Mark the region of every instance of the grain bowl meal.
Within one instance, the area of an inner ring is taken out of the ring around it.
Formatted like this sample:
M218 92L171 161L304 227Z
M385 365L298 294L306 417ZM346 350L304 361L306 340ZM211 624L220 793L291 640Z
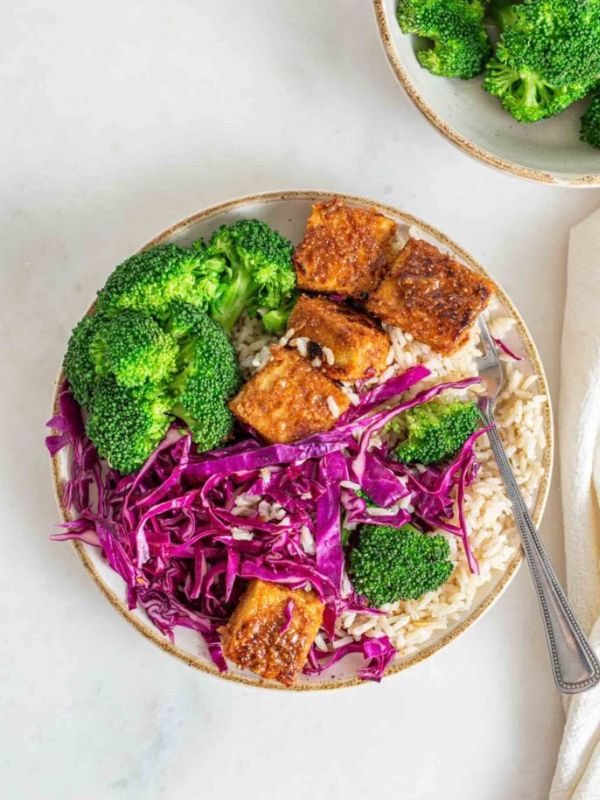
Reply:
M364 680L379 680L392 661L414 651L472 606L477 589L506 568L518 545L510 510L478 410L479 315L484 315L503 353L508 380L497 407L497 419L507 452L526 500L531 506L543 473L545 397L504 340L514 322L494 301L494 283L381 213L334 199L314 204L302 240L296 246L259 219L237 219L190 247L168 244L148 248L118 265L100 292L94 308L73 330L64 360L64 380L47 444L52 456L62 450L70 462L62 503L70 514L56 540L74 539L99 549L107 564L123 579L129 609L140 609L167 638L180 625L198 632L218 670L243 669L287 687L300 675L318 675L350 654L362 661L356 672Z

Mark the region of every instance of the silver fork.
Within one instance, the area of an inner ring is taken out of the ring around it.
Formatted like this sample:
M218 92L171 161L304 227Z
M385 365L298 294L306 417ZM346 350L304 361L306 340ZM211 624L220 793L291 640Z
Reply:
M600 665L576 619L541 543L536 528L523 499L500 438L494 418L494 405L504 383L504 370L485 320L480 316L479 323L484 355L477 360L479 374L485 384L487 393L479 399L480 414L485 424L490 427L488 437L510 500L542 612L554 679L558 688L564 693L573 694L591 689L600 682Z

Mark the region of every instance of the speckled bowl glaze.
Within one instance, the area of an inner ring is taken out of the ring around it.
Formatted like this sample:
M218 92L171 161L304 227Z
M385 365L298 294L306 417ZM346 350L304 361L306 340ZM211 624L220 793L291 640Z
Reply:
M296 243L301 239L312 203L331 199L334 195L329 193L306 191L285 191L245 197L206 209L176 224L148 243L146 247L166 242L175 242L186 246L201 236L205 236L221 224L230 223L241 217L257 217L272 225ZM199 635L186 629L178 628L173 645L151 625L143 612L129 610L124 600L124 586L120 577L110 569L96 548L75 541L72 547L97 586L109 601L133 627L168 653L200 671L255 687L283 689L279 685L233 667L229 672L221 674L215 668ZM405 657L398 657L389 667L385 675L397 673L431 656L454 640L477 620L496 601L512 579L523 558L519 548L503 573L495 573L495 577L478 591L470 609L448 629L437 633L415 653ZM336 195L346 202L371 208L413 228L415 234L448 250L472 269L487 274L473 258L443 234L415 217L395 208L357 197ZM538 353L524 322L503 289L497 285L497 296L505 314L513 316L517 322L513 343L526 355L525 368L536 373L541 393L548 394L546 379ZM292 690L330 689L360 685L355 672L363 662L351 656L317 678L301 676ZM551 409L547 406L545 417L545 429L548 445L544 453L545 476L539 489L533 514L536 524L540 521L547 497L553 456L553 439ZM53 479L57 500L63 520L69 520L69 514L62 501L64 483L68 476L68 458L60 452L52 461ZM58 377L53 403L56 414L59 388L63 381L62 371ZM113 266L107 264L107 274Z
M579 121L585 107L585 101L577 103L555 118L530 125L520 124L502 109L498 100L483 90L479 79L466 81L436 77L420 66L415 56L413 37L402 34L395 16L397 0L373 0L381 40L388 60L397 78L410 98L432 125L457 146L473 157L490 166L519 177L563 187L600 187L600 151L579 141Z

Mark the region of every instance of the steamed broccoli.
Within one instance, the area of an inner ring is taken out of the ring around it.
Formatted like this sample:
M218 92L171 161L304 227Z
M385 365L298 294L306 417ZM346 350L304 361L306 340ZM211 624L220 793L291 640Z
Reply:
M394 454L398 461L405 463L431 464L446 460L457 453L466 440L479 426L481 421L476 404L470 401L466 402L455 400L447 403L437 400L434 400L403 412L390 423L390 429L403 437Z
M284 302L277 308L267 311L262 315L261 320L265 331L275 334L281 333L286 328L289 317L298 299L298 293L295 289Z
M449 558L450 551L448 543L442 535L423 534L411 525L407 524L398 529L389 526L365 525L360 528L358 544L349 552L349 574L357 593L364 596L370 605L377 607L403 599L417 599L441 586L451 576L453 565Z
M514 22L515 18L514 8L520 0L492 0L486 4L486 19L495 25L501 31Z
M296 283L295 273L291 258L293 249L291 243L263 222L255 219L237 221L233 225L223 226L214 232L208 244L204 259L216 271L220 263L222 269L221 288L219 295L210 305L211 316L229 333L242 313L265 314L285 307L293 293Z
M263 316L266 329L274 333L282 330L291 310L296 280L291 258L292 244L263 222L256 220L240 220L231 225L225 225L214 232L208 244L198 241L190 251L173 244L154 247L132 256L116 268L99 294L97 308L100 313L107 314L126 309L139 311L163 318L167 317L173 302L184 302L206 311L229 333L242 312Z
M503 106L517 121L529 123L555 115L590 92L600 79L600 0L527 0L513 7L511 18L504 29L497 46L495 56L487 64L484 88L499 98Z
M486 61L491 56L491 44L484 26L484 3L479 0L399 0L397 8L397 18L403 32L417 35L427 40L430 46L417 51L417 57L421 65L436 75L468 79L482 72Z
M199 450L213 449L232 434L235 422L227 404L242 383L236 354L227 333L243 312L262 315L266 329L276 331L284 325L295 297L295 274L291 260L292 244L259 220L242 220L216 230L207 245L201 241L188 250L173 244L150 248L128 259L116 268L97 297L96 314L81 321L71 336L64 369L76 399L88 413L87 434L112 467L124 472L137 468L150 455L172 419L178 417L188 425Z
M110 466L123 474L127 474L140 467L157 446L166 433L171 419L169 415L171 399L165 392L150 384L140 387L126 387L118 384L113 375L109 375L100 378L95 385L93 406L86 425L86 431L101 456L106 459Z
M180 350L178 372L168 386L175 399L172 412L186 423L192 432L193 440L201 451L213 449L230 436L233 430L234 419L226 403L240 388L241 380L236 353L227 335L218 324L205 314L191 307L178 304L173 307L169 328L178 341Z
M203 253L184 249L174 244L169 244L145 250L129 258L115 269L98 295L97 310L102 313L130 309L156 315L164 315L173 301L183 301L205 309L213 298L206 286L199 284L198 277L202 271Z
M174 339L163 331L160 326L153 318L139 312L126 311L106 320L100 325L90 344L90 353L97 375L113 374L120 385L128 387L140 385L148 381L159 383L175 371L178 347Z
M234 429L235 419L222 397L216 394L204 395L201 400L197 394L195 398L196 403L190 403L188 394L186 405L176 403L171 410L176 417L186 424L192 435L192 439L201 453L214 449L231 438Z
M232 433L234 421L226 402L238 391L241 381L237 356L227 334L204 312L194 306L174 301L158 318L128 310L84 318L73 332L65 361L65 371L76 399L89 413L86 429L89 437L109 464L120 472L129 472L141 466L162 438L170 422L177 416L189 426L199 450L211 449L225 441Z
M64 361L64 370L74 397L81 406L87 409L91 407L96 377L96 368L90 352L91 345L99 329L104 321L98 314L91 316L85 315L73 330L68 345Z
M600 93L596 93L590 105L581 120L581 125L580 136L581 140L594 147L600 148Z

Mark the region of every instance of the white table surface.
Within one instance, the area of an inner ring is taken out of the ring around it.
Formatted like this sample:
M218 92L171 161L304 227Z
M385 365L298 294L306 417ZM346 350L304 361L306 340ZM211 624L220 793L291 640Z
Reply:
M0 593L0 794L7 800L120 800L229 797L348 800L380 796L418 800L536 800L547 796L563 720L560 700L552 685L538 613L526 570L522 570L504 597L474 629L437 657L379 685L331 693L291 694L263 692L205 677L169 657L124 623L89 580L69 547L47 541L57 519L42 438L53 382L69 331L113 266L162 229L206 205L246 193L283 188L330 189L377 198L415 213L448 233L484 263L511 294L537 340L556 400L568 228L600 205L600 191L557 190L493 172L454 149L426 124L395 82L381 50L370 0L196 0L101 2L7 0L0 4L1 55L0 189L2 246L1 335L2 359L0 489L3 578ZM542 532L556 566L563 567L559 488L556 474Z

